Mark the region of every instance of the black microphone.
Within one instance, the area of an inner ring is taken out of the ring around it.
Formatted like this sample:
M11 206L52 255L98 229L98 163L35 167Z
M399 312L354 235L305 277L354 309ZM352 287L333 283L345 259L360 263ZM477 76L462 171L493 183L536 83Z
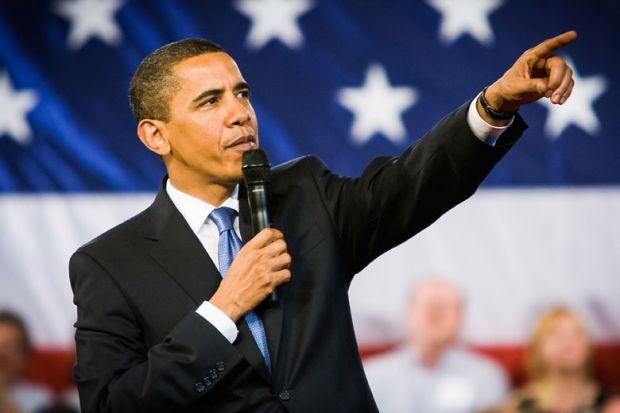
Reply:
M254 236L259 233L262 229L271 227L268 210L268 192L267 188L270 181L271 166L266 153L262 148L243 152L242 163L242 170L247 192L251 215L253 234ZM270 299L273 303L278 300L275 288L270 295Z

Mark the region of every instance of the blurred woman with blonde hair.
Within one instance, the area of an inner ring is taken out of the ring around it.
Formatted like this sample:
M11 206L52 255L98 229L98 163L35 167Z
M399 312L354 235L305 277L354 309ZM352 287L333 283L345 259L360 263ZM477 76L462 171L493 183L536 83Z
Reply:
M584 324L575 312L565 307L556 307L545 313L538 321L526 350L526 357L529 380L524 386L511 394L508 403L508 410L522 412L585 413L600 411L602 397L600 389L591 376L591 343Z

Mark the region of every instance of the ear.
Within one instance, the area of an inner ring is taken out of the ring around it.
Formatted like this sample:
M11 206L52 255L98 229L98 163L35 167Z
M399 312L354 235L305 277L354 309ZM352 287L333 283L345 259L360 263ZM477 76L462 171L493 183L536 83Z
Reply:
M170 151L170 146L165 134L165 123L159 120L143 119L138 123L137 132L138 136L144 145L153 152L161 156L167 155Z

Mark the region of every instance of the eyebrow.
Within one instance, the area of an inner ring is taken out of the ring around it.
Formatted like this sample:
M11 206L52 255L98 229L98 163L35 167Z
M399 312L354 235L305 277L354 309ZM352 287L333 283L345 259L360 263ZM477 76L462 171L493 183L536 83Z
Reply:
M250 90L250 85L246 82L238 82L233 89L233 91L237 91L245 89Z
M220 88L218 89L211 89L204 91L199 95L193 99L192 103L196 104L205 99L209 97L216 96L220 96L224 93L224 89ZM236 92L240 90L244 90L245 89L250 90L250 85L246 82L239 82L234 86L233 91Z

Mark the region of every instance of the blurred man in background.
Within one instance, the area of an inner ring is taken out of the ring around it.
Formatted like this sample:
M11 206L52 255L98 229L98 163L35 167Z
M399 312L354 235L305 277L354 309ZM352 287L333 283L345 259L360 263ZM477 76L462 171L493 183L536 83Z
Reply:
M26 382L24 376L28 360L31 353L31 347L29 335L25 324L19 316L9 311L0 311L0 413L28 413L37 411L50 403L52 398L50 392L43 388Z
M392 354L368 362L366 366L367 377L379 408L383 413L396 412L475 412L500 404L505 397L508 389L507 379L501 368L493 362L464 348L458 344L459 332L462 324L463 302L461 294L453 284L440 278L433 278L419 284L412 292L407 317L408 337L406 345Z

